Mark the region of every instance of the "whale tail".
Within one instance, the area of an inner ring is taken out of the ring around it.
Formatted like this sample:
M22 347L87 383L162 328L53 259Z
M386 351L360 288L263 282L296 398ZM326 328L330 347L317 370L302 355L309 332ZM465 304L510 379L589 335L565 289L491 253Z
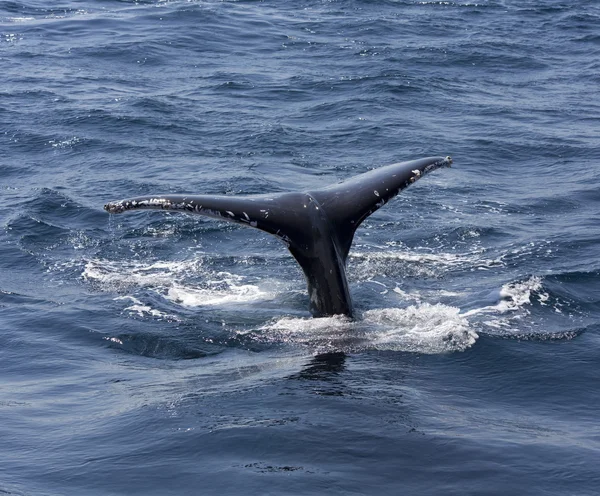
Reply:
M130 210L143 209L153 209L188 212L249 226L262 230L281 239L302 268L307 280L311 312L316 317L340 314L352 315L352 306L346 278L345 265L356 229L370 215L384 205L401 191L427 173L441 167L449 167L452 162L450 157L431 157L418 160L393 164L370 171L334 185L308 192L295 192L267 195L239 196L191 195L152 195L108 203L104 207L109 213L119 213Z

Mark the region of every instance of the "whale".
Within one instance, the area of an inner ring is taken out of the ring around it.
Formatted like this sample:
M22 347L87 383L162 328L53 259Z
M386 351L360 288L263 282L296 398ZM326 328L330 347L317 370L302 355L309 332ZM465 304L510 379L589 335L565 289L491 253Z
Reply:
M307 282L310 312L315 317L324 317L342 314L352 318L354 314L346 273L346 262L356 230L366 218L386 204L400 192L428 173L438 168L451 166L453 160L449 157L429 157L420 159L397 163L373 169L340 182L310 191L240 196L171 194L163 195L149 195L107 203L103 208L113 215L127 211L149 209L185 212L197 214L262 230L280 239L287 247L302 269Z

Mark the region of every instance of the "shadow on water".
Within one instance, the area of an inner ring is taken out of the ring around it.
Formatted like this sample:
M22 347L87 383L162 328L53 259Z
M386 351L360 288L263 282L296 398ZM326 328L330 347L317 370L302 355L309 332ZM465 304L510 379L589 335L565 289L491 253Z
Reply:
M288 376L288 379L294 380L311 381L320 383L314 391L316 394L328 396L343 396L345 393L345 387L339 376L346 368L346 361L347 355L343 352L328 352L316 355L306 364L300 372Z

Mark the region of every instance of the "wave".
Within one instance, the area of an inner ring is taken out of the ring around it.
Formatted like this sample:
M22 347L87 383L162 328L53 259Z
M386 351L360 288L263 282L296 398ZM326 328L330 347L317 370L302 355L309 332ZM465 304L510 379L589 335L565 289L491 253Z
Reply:
M485 257L483 250L475 250L463 253L451 253L417 252L413 250L397 250L387 251L352 251L349 256L350 277L360 279L369 279L374 274L409 277L429 277L438 278L449 272L456 271L461 271L466 268L483 270L502 265L502 261L498 258L490 259Z
M269 311L286 314L256 328L230 327L231 337L240 344L282 344L306 346L317 352L335 349L348 351L369 349L435 353L465 350L476 342L477 334L457 307L442 304L420 303L404 308L387 308L364 311L355 321L341 316L317 319L289 316L298 312L293 308L280 308L287 298L300 294L305 298L304 291L291 288L289 282L273 278L262 281L224 271L215 271L205 265L201 259L182 261L124 261L118 262L95 259L87 261L82 274L83 278L100 290L125 293L114 300L124 302L123 311L135 317L174 320L181 320L176 312L167 312L154 306L139 290L149 289L160 295L164 302L183 309L210 307L240 312L254 311L254 307L274 307Z
M474 309L468 311L463 314L466 317L483 313L496 313L503 314L507 312L514 312L524 307L522 306L532 304L532 296L541 304L545 304L549 299L548 293L544 291L542 284L542 278L538 276L532 276L527 279L506 283L500 289L498 293L499 299L495 304Z
M272 275L244 275L221 270L223 263L215 264L204 258L176 261L111 261L95 258L85 262L82 278L100 290L121 293L115 300L124 302L123 312L138 318L178 321L193 319L187 311L213 308L223 318L224 332L230 335L224 340L235 346L259 346L280 344L305 347L317 352L333 351L385 350L434 354L467 350L475 344L480 334L501 337L552 339L570 339L578 334L572 330L576 323L575 305L563 295L552 292L553 281L563 276L546 276L532 275L506 282L483 297L460 291L442 289L416 288L409 292L395 286L390 293L386 284L371 279L389 260L415 265L438 276L440 272L498 264L498 259L484 259L479 252L468 254L383 252L375 254L356 253L353 258L363 266L354 274L359 283L376 283L380 293L389 297L384 308L359 310L357 319L351 320L340 316L316 319L308 318L304 309L306 296L301 280L293 282ZM242 258L232 263L239 265L244 263ZM235 315L243 315L242 324ZM148 297L148 290L156 296Z

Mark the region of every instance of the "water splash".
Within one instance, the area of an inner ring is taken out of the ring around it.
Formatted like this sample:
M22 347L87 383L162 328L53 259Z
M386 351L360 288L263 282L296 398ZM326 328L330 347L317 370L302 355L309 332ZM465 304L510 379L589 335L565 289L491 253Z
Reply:
M462 314L466 317L483 313L498 313L503 314L509 312L515 312L532 303L533 299L537 300L540 304L545 305L549 298L549 294L544 290L541 277L537 276L532 276L525 280L510 282L503 285L499 292L499 300L495 305L487 306L471 310Z
M311 319L284 317L276 319L262 327L253 337L258 341L275 342L308 347L320 352L335 350L354 352L366 350L399 351L434 354L466 350L476 342L478 335L470 326L466 318L460 315L459 308L445 305L424 303L403 308L388 308L366 311L356 321L344 316L337 316L315 319Z

